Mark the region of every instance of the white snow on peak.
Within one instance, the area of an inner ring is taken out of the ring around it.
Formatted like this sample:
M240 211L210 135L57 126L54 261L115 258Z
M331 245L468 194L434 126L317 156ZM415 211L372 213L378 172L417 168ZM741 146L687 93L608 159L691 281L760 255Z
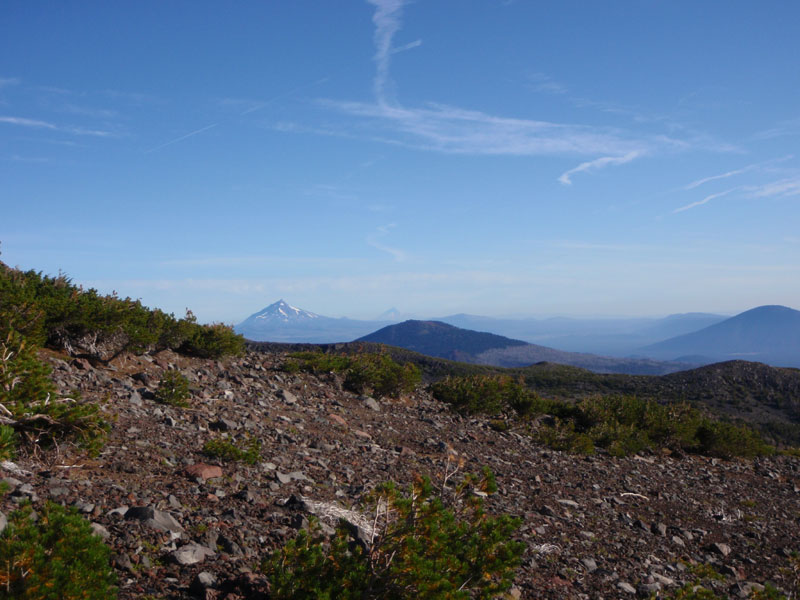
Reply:
M298 320L315 319L319 318L319 315L290 305L282 299L267 307L260 313L255 316L256 319L271 320L286 322Z

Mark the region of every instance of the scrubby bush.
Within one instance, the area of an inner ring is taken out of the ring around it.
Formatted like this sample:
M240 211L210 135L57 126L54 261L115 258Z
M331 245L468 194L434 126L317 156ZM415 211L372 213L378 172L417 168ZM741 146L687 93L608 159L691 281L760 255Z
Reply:
M191 319L188 333L183 343L176 347L181 353L202 358L219 358L225 356L238 356L244 353L244 338L233 331L231 327L218 323L202 326L198 325Z
M262 445L261 440L255 437L249 437L241 442L237 443L231 439L219 437L208 440L203 447L203 453L211 458L216 458L225 461L241 461L247 464L253 465L258 462Z
M307 351L303 352L292 353L284 365L284 370L291 371L300 371L317 373L332 372L343 372L350 368L353 363L353 359L348 356L339 354Z
M206 358L218 358L228 355L240 355L244 349L244 338L225 325L199 325L190 311L182 320L157 309L152 310L142 305L141 301L119 297L115 294L103 295L92 289L85 290L75 285L63 274L53 277L32 270L24 272L8 268L0 262L0 336L5 337L12 329L22 334L33 344L107 360L125 351L138 353L168 349Z
M525 545L511 539L521 520L508 516L491 517L485 513L482 499L472 492L493 493L496 489L492 474L487 469L482 476L468 476L455 488L453 497L446 501L434 495L429 479L419 477L405 494L392 483L380 485L366 499L364 508L372 530L360 544L352 541L352 529L342 523L331 540L325 539L313 519L308 531L301 530L297 537L265 561L263 566L271 585L271 597L277 600L316 598L325 599L439 599L494 598L509 588Z
M48 503L36 514L36 519L32 519L32 510L29 505L9 514L7 527L0 536L0 599L35 600L105 600L116 597L115 578L109 564L110 549L92 531L89 523L73 510L67 510L56 504Z
M698 451L706 455L727 458L738 456L751 457L774 453L774 448L765 443L758 433L745 426L722 422L705 421L697 430L697 442Z
M496 414L510 409L521 415L545 412L551 405L526 387L523 382L504 375L475 375L462 377L448 377L431 385L431 391L435 398L450 405L458 411L467 414L485 413Z
M34 348L12 330L0 345L0 416L0 422L14 431L14 436L5 428L0 436L0 452L7 454L13 453L15 441L20 438L30 446L34 447L55 444L68 440L88 450L92 454L97 454L104 444L108 426L101 417L97 403L84 402L77 393L70 398L58 398L55 387L50 378L50 368L39 359Z
M188 379L177 370L168 370L163 374L155 393L155 399L164 404L181 407L189 407L188 401L191 395Z
M604 396L584 399L568 411L562 411L555 424L541 427L535 434L539 440L557 449L587 454L589 439L591 444L605 449L614 456L626 456L647 449L665 448L680 451L729 458L735 456L753 456L773 453L774 449L767 445L756 432L742 425L713 421L704 415L697 409L685 403L662 405L650 400L642 400L632 396Z
M359 354L354 357L352 364L346 373L344 383L345 388L358 393L367 393L380 397L398 397L403 394L412 392L421 380L421 373L415 365L408 363L402 365L396 362L387 355L381 354Z
M319 373L335 372L344 374L344 388L357 393L368 393L380 397L398 397L403 394L412 392L421 380L421 373L417 367L411 363L399 364L386 354L364 353L350 355L316 352L301 352L291 354L283 368L290 372L301 371Z
M431 384L432 395L462 413L495 415L515 411L519 416L549 415L553 418L533 428L533 435L542 443L554 449L590 455L599 446L615 456L625 456L649 449L661 448L720 457L768 455L775 451L755 431L745 426L712 420L696 408L686 403L660 404L654 401L619 395L589 397L575 403L542 398L526 387L523 382L504 375L473 375L461 377L449 377Z

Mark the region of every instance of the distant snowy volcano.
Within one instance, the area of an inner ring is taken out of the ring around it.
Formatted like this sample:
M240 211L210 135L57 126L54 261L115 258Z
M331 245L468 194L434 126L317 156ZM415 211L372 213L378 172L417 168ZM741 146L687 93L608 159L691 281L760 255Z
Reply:
M319 315L290 305L282 299L270 305L258 312L250 316L246 321L255 320L262 323L263 321L288 323L319 319Z
M320 315L290 305L282 299L249 316L250 317L234 327L235 331L254 341L319 343L346 342L362 336L388 324L386 320L378 321L362 321L343 318L333 318Z

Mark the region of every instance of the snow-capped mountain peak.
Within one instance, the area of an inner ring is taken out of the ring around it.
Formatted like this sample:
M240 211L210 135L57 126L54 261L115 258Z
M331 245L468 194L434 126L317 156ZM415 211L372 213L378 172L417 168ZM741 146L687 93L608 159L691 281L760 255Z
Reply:
M320 315L292 306L282 299L264 308L262 311L250 317L259 320L291 322L304 321L318 319Z

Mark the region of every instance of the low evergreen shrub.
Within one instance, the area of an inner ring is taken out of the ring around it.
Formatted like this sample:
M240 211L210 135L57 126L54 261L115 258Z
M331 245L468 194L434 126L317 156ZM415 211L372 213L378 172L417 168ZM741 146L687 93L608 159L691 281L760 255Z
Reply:
M458 377L447 377L431 385L430 389L435 398L449 404L456 410L465 414L484 413L492 416L513 411L520 416L549 415L553 418L534 427L533 434L538 441L554 449L582 454L592 454L597 446L616 456L626 456L648 449L666 449L726 458L737 456L755 456L775 453L775 449L767 444L758 433L744 425L715 421L687 403L660 404L651 400L643 400L633 396L614 395L589 397L575 403L542 398L526 387L522 379L517 380L505 375L473 375Z
M49 502L33 517L31 506L26 506L11 513L8 518L8 525L0 536L0 599L35 600L107 600L116 597L115 577L109 564L110 550L92 531L89 523L75 512Z
M31 447L52 445L66 440L86 449L93 455L98 454L105 441L108 426L101 417L99 407L96 403L83 401L76 392L71 398L59 398L50 376L50 368L38 358L35 348L30 345L15 331L11 331L0 345L0 422L4 427L0 436L0 453L8 455L14 452L15 441L19 440Z
M511 539L521 520L505 515L494 517L485 514L482 498L472 492L493 493L496 489L492 474L486 469L482 476L468 475L455 489L452 497L446 500L436 495L428 478L418 478L406 493L391 483L382 484L367 497L363 509L374 528L369 543L358 544L352 540L350 527L342 523L330 541L322 536L316 521L312 519L308 531L301 529L297 537L264 561L263 568L271 583L271 598L278 600L317 598L321 599L362 600L378 599L397 600L412 598L423 600L443 599L494 598L509 589L525 545Z
M188 379L177 370L168 370L163 374L155 393L155 400L161 403L173 406L182 407L188 407L191 394Z
M9 268L0 263L0 338L15 330L36 346L46 346L74 354L84 354L106 361L123 352L139 353L169 349L204 358L219 358L229 355L241 355L244 350L244 338L234 333L230 327L221 324L199 325L190 310L182 320L157 309L152 310L142 305L141 301L119 297L115 294L103 295L92 289L85 290L75 285L63 274L53 277L31 270L25 272Z
M356 393L374 395L378 397L390 397L397 398L403 394L412 392L421 380L421 371L411 363L400 364L386 354L364 353L350 355L316 352L298 352L290 355L283 368L288 372L341 373L345 374L344 383L345 388Z
M356 393L369 394L379 397L391 397L396 398L404 394L412 392L421 380L421 374L418 368L411 363L399 364L386 354L360 354L353 357L353 362L346 372L344 383L345 388Z
M238 443L228 438L213 438L205 443L202 450L205 455L211 458L215 458L225 461L240 461L252 465L258 462L262 445L261 440L255 437L248 436L248 438Z
M526 388L522 379L516 380L509 376L501 375L474 375L461 377L448 377L432 384L430 388L435 398L450 405L456 410L465 414L483 413L492 415L512 410L520 416L545 413L552 407L552 403L541 398L532 391Z

